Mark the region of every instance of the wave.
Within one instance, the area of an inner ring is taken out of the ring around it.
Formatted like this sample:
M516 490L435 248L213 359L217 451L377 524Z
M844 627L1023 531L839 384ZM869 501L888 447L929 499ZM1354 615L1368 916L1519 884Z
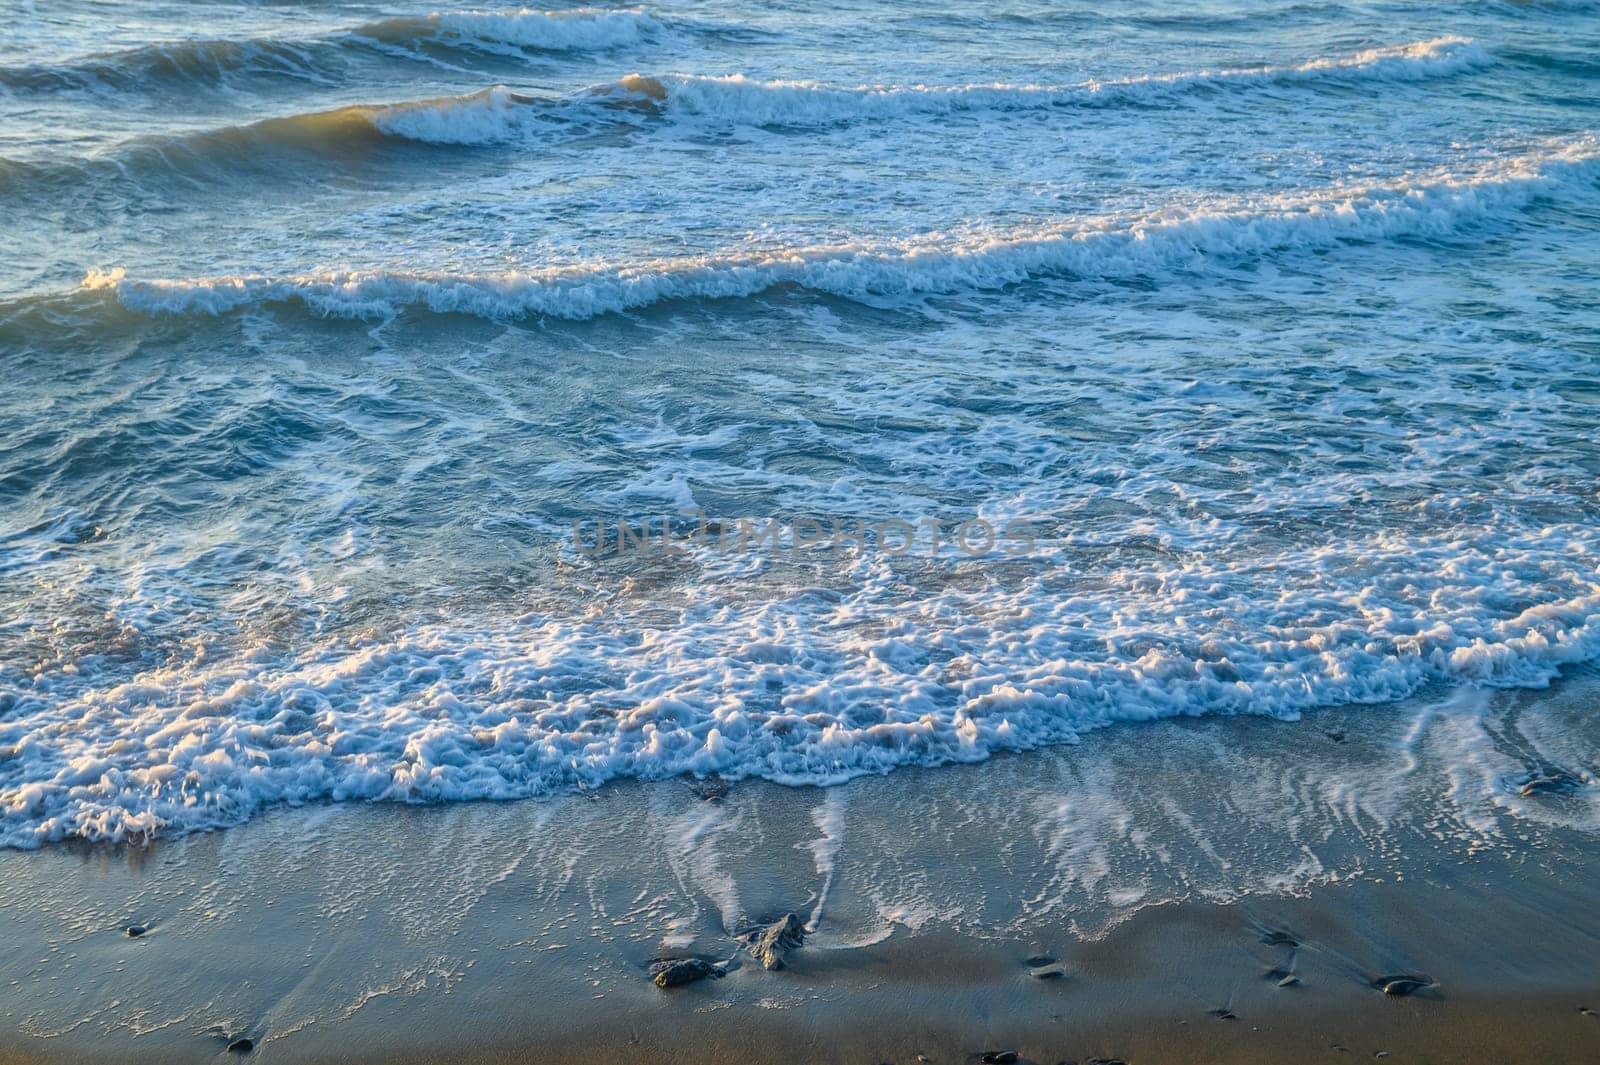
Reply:
M577 8L565 10L466 11L384 19L323 36L292 40L274 38L192 40L169 42L89 55L59 63L0 66L0 86L19 92L109 89L128 93L164 83L220 83L236 75L283 77L326 83L334 79L339 54L381 47L385 55L429 47L526 52L606 52L642 44L668 33L668 23L640 9Z
M126 143L109 155L44 161L0 160L0 193L21 197L56 198L67 188L108 180L145 186L173 175L204 176L209 182L218 176L268 170L275 181L298 172L283 163L283 156L371 165L374 148L384 144L484 146L521 139L534 121L561 122L559 103L520 94L498 86L469 94L389 104L353 105L320 112L303 113L170 136L145 136Z
M602 51L640 44L666 31L664 22L638 8L610 9L589 7L554 11L523 9L511 11L470 11L388 19L368 24L351 31L353 35L402 45L422 40L439 40L478 44L507 45L518 48L548 51Z
M1482 48L1465 38L1444 37L1290 65L1193 71L1084 82L1061 86L1026 85L874 86L837 87L809 81L758 81L739 75L715 77L678 74L655 76L632 74L614 86L590 90L597 95L618 91L656 101L666 113L746 125L816 125L927 114L1149 104L1196 91L1331 82L1410 82L1452 75L1490 65L1491 59Z
M724 572L690 607L670 611L649 603L579 616L534 612L512 619L465 617L273 652L256 643L109 672L89 663L28 671L0 664L0 846L26 847L70 837L116 840L234 825L272 804L330 801L458 801L546 796L626 777L660 779L690 772L818 786L905 766L980 761L996 752L1068 743L1107 725L1190 716L1250 714L1288 720L1320 707L1399 700L1431 684L1543 687L1564 668L1600 656L1600 596L1594 528L1572 524L1520 529L1499 525L1408 537L1389 532L1248 556L1225 553L1109 569L1093 594L1062 596L1056 567L1013 588L928 588L915 596L874 564L859 585L832 595L809 587L757 602L741 599L742 577Z
M514 144L605 124L650 121L802 128L966 112L1001 112L1126 105L1154 106L1183 95L1226 87L1255 88L1323 82L1410 81L1471 69L1489 61L1483 51L1463 38L1441 38L1290 66L1177 73L1055 87L996 85L834 87L810 82L758 81L741 76L631 75L565 96L527 95L499 85L468 94L394 103L356 105L165 137L145 137L125 144L108 159L63 161L0 172L0 193L39 188L56 196L61 186L104 172L137 180L142 173L212 167L226 170L258 164L276 152L311 152L333 160L368 159L363 146L382 138L418 144L475 147Z
M299 303L318 315L358 318L389 317L411 307L491 318L537 316L576 320L637 310L666 301L741 298L786 285L854 300L877 301L965 291L997 290L1039 278L1109 279L1158 275L1287 250L1330 248L1345 242L1463 236L1472 226L1518 213L1539 197L1592 188L1600 166L1600 139L1589 137L1554 144L1542 153L1490 161L1467 173L1435 173L1384 185L1344 186L1226 203L1201 210L1112 215L1086 222L1053 222L999 231L977 228L898 241L805 246L627 263L601 263L487 274L392 271L160 280L129 279L123 270L91 271L82 284L89 293L110 293L125 308L153 315L214 315L274 303Z
M218 40L172 42L90 55L60 63L0 66L0 86L16 92L41 92L94 89L132 92L156 82L220 82L237 73L283 76L313 81L328 80L318 69L317 55L322 41Z

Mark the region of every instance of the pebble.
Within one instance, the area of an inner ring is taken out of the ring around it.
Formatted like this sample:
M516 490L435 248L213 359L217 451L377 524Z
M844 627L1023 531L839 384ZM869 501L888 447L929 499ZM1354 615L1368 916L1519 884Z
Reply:
M228 1043L226 1048L227 1052L237 1054L248 1054L252 1052L254 1048L254 1044L252 1040L248 1038L238 1038Z
M1419 990L1431 987L1433 983L1430 979L1424 976L1397 975L1381 977L1374 981L1373 985L1383 991L1384 994L1397 997L1409 995Z
M145 926L137 925L131 925L126 928L126 935L130 938L137 938L143 936L147 930Z
M649 971L657 986L663 988L678 987L707 978L719 978L725 975L725 970L719 966L700 958L683 958L681 959L662 959L651 963Z
M795 913L788 913L770 925L748 931L741 937L748 947L752 955L760 961L764 969L774 971L784 968L786 951L803 945L806 933L804 924Z
M987 1051L982 1054L980 1059L983 1065L1014 1065L1018 1060L1017 1051L1007 1050L1001 1051Z

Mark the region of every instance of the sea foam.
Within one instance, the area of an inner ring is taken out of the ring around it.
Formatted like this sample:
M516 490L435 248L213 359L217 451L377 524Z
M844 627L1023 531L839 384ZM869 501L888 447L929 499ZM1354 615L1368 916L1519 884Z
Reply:
M922 588L913 597L885 559L862 558L847 590L830 596L809 587L754 600L737 592L742 579L706 560L702 589L681 612L619 601L593 615L462 616L388 633L311 640L285 652L252 646L101 677L98 668L0 667L0 844L23 848L62 838L118 839L236 824L268 804L326 801L446 801L530 797L595 786L620 777L657 779L690 772L823 785L903 766L981 760L996 752L1070 742L1113 723L1221 713L1290 718L1317 707L1396 700L1432 683L1543 687L1562 667L1600 655L1600 546L1591 527L1553 525L1543 529L1457 528L1445 536L1374 534L1248 557L1232 552L1111 567L1082 593L1063 592L1057 566L1009 588ZM830 818L814 856L825 880L838 823Z

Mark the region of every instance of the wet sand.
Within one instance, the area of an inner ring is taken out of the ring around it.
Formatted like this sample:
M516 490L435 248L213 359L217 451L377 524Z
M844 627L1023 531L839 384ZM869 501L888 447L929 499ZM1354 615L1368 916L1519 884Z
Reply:
M1287 1062L1377 1059L1399 1062L1588 1062L1600 1059L1600 863L1593 827L1594 679L1583 675L1545 693L1495 693L1332 712L1305 721L1209 720L1112 729L1081 746L862 780L826 791L741 781L723 789L681 781L622 785L554 802L417 807L345 806L275 811L236 829L136 847L64 846L0 854L7 932L0 956L7 983L0 1061L230 1061L229 1040L250 1038L250 1060L302 1062L977 1062L985 1051L1014 1052L1024 1062ZM812 927L782 971L764 971L736 936L791 910ZM649 981L650 959L692 955L728 966L727 976L665 991ZM1588 781L1561 792L1520 794L1521 766L1556 762ZM1400 975L1425 984L1409 995L1386 995L1373 983Z

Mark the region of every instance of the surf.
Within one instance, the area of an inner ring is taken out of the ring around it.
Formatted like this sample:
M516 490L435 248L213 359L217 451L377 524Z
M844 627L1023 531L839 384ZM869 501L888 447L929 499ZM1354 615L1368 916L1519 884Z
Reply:
M1194 273L1271 254L1326 249L1350 242L1470 236L1473 227L1517 216L1542 196L1591 194L1600 165L1600 141L1586 136L1520 156L1485 161L1457 172L1435 172L1382 184L1341 186L1215 204L1202 210L1183 208L1034 224L997 230L981 227L897 241L868 241L620 263L602 262L481 274L390 271L184 279L136 279L119 270L89 272L81 286L86 294L108 293L126 308L154 315L216 315L276 303L299 303L315 314L351 318L389 318L409 308L490 318L548 317L573 320L634 311L668 301L748 298L784 285L870 303L965 291L994 291L1042 278L1110 279Z

